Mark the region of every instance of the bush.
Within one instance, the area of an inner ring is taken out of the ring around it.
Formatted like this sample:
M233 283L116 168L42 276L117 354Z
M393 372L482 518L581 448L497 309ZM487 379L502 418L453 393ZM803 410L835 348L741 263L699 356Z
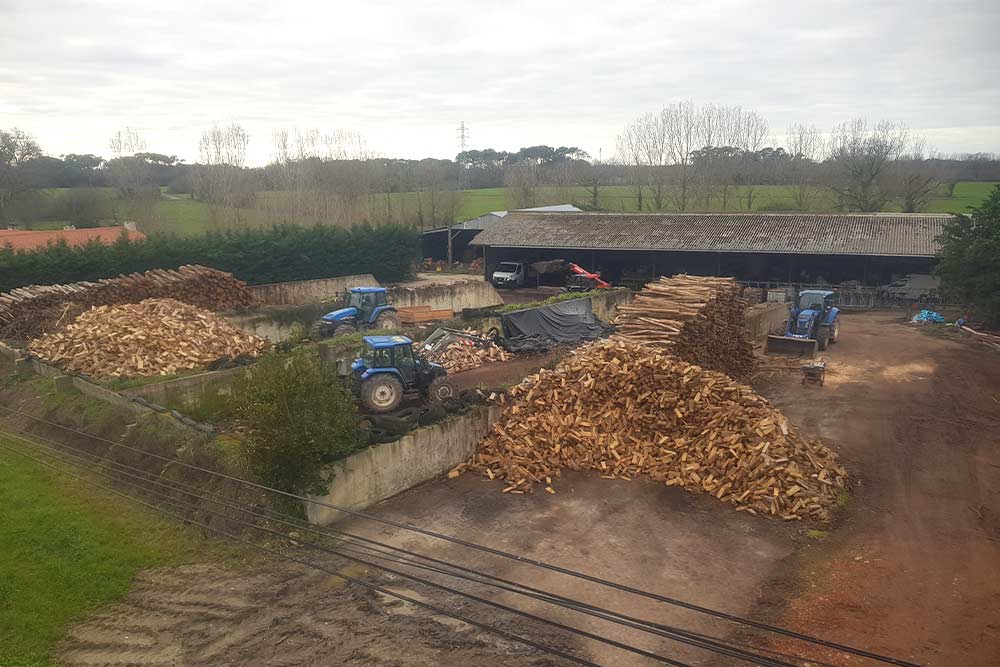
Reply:
M940 240L942 244L937 271L942 280L942 286L947 293L963 301L975 304L984 320L991 326L1000 326L1000 185L997 185L980 207L973 209L971 217L957 216L946 225Z
M326 491L327 483L322 474L325 466L363 447L358 435L356 405L348 390L340 380L324 371L314 351L302 349L290 354L270 354L254 365L252 372L235 387L232 396L232 412L239 428L245 432L244 452L251 475L261 483L292 493L321 493Z
M63 243L32 251L15 251L9 247L0 247L0 292L31 284L56 284L97 279L160 268L173 268L185 264L200 264L229 272L251 284L259 284L372 273L380 281L399 281L408 277L419 254L420 244L417 230L407 226L356 226L349 229L323 226L307 227L285 225L261 229L246 229L212 232L199 236L152 235L145 241L130 242L124 235L115 244L107 245L95 242L79 247L70 247Z

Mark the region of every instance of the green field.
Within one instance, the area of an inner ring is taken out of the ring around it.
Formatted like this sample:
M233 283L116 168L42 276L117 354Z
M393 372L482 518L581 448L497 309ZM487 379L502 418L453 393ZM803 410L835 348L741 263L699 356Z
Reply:
M164 517L23 458L0 448L0 582L0 664L4 667L33 667L50 665L50 651L73 621L81 618L100 605L123 597L138 569L180 563L204 554L209 543L196 533ZM0 444L12 444L25 451L25 444L18 438L0 432Z
M145 232L170 232L188 235L214 229L267 224L278 219L274 212L280 209L283 199L293 196L288 192L258 192L255 208L229 209L195 200L189 196L163 193L159 199L135 205L132 209L124 202L114 197L114 189L102 187L107 219L136 219ZM444 193L406 192L370 195L355 202L351 220L389 221L419 224L420 214L424 216L424 228L431 228L443 224L440 198L450 196ZM455 204L455 221L468 220L492 211L505 210L513 207L505 187L461 191ZM983 182L958 182L951 197L946 196L944 189L928 205L927 212L946 213L964 213L984 200L995 183ZM795 211L793 186L754 186L751 211ZM733 186L725 201L717 194L707 202L702 198L694 198L687 212L747 211L747 188ZM536 190L534 206L569 203L585 206L591 204L591 195L582 187L541 187ZM614 212L635 212L639 206L634 190L625 186L608 186L600 189L598 204L601 209ZM834 212L833 192L828 188L814 188L811 192L809 210L813 212ZM58 229L63 222L46 220L30 224L35 229ZM436 220L429 215L431 196L438 197ZM63 189L40 190L42 196L52 198L59 196ZM898 203L891 203L884 210L899 211ZM649 211L652 203L647 194L643 209ZM668 204L663 211L676 210Z

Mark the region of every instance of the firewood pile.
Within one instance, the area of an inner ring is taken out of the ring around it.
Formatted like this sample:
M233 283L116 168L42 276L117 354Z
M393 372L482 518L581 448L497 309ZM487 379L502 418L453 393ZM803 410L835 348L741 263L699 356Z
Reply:
M649 283L628 306L619 306L615 321L619 338L626 341L662 348L686 361L723 372L733 377L744 378L752 372L754 363L753 352L744 324L745 301L741 296L741 286L731 278L679 275Z
M507 352L490 341L481 346L472 341L464 339L459 339L436 352L428 354L428 360L442 365L452 374L477 368L488 363L508 361L513 355Z
M218 311L244 308L252 304L252 296L245 283L224 272L196 265L187 265L175 270L156 270L92 282L80 282L66 285L30 286L0 294L0 338L26 341L67 324L84 311L94 306L134 303L150 298L170 298L205 309Z
M70 372L96 377L114 377L121 378L175 374L180 371L202 369L221 360L232 360L242 357L257 357L266 350L266 341L232 326L219 317L209 312L173 299L148 299L136 304L108 305L95 306L78 317L62 331L47 334L30 342L28 350L42 360Z
M838 493L846 486L846 471L837 462L837 455L819 442L809 441L768 401L724 374L691 364L656 348L620 341L603 341L582 347L554 368L529 377L503 399L504 413L471 461L456 470L475 469L492 479L504 479L504 493L531 493L538 486L553 494L561 470L594 470L611 479L629 479L641 474L691 492L707 493L745 512L790 520L828 520Z

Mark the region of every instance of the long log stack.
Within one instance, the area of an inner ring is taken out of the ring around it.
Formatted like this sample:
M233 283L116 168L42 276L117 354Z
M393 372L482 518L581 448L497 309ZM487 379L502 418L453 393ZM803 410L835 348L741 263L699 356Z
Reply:
M85 312L63 330L41 336L30 343L28 349L34 355L69 372L100 378L111 377L122 378L175 374L182 371L200 369L221 360L260 356L267 347L266 341L234 327L212 313L172 299L148 299L136 304L109 305L97 306Z
M555 494L560 470L595 470L608 478L628 479L641 474L691 492L707 493L741 511L789 520L828 520L838 494L846 487L846 471L838 464L836 454L819 442L809 441L768 401L726 375L691 364L656 348L619 341L603 341L580 348L551 371L541 371L514 388L505 402L503 414L472 460L458 469L472 468L493 479L504 479L504 493L531 493L537 486Z
M155 270L91 282L80 282L66 285L30 286L0 294L0 339L26 341L67 324L84 311L94 306L134 303L150 298L170 298L208 310L223 311L248 307L252 302L252 296L245 283L228 273L197 265L186 265L174 270Z
M746 378L754 369L753 351L745 328L744 317L745 301L741 296L742 287L731 278L691 276L682 274L650 283L638 294L630 305L619 307L615 321L619 339L634 343L654 346L668 351L684 360L708 368L721 371L735 378Z

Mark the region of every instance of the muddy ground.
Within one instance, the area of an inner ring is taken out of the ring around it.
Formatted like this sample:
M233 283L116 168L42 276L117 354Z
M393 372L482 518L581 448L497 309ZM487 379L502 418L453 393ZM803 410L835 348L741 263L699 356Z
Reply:
M791 525L738 513L710 498L642 480L612 481L580 472L555 480L556 495L513 496L501 494L499 484L471 475L423 484L372 509L377 514L730 612L782 624L933 667L987 667L1000 662L1000 355L982 346L921 332L890 315L845 315L841 341L826 354L832 368L824 387L801 387L796 374L766 376L761 387L805 433L818 436L841 451L856 483L850 499L832 526ZM298 566L273 564L242 572L209 566L145 573L124 602L77 626L58 650L63 664L268 665L532 665L565 664L319 573ZM461 561L471 567L638 615L716 635L731 628L682 611L390 527L352 519L343 526L432 555ZM653 664L610 648L509 619L500 612L453 600L414 584L379 576L375 580L486 620L528 632L550 644L581 651L602 665ZM641 646L696 665L733 665L673 644L646 641ZM608 627L559 609L550 615L599 633ZM872 664L820 655L838 664ZM617 631L616 639L635 640L629 632ZM530 601L517 605L528 610L541 609Z

